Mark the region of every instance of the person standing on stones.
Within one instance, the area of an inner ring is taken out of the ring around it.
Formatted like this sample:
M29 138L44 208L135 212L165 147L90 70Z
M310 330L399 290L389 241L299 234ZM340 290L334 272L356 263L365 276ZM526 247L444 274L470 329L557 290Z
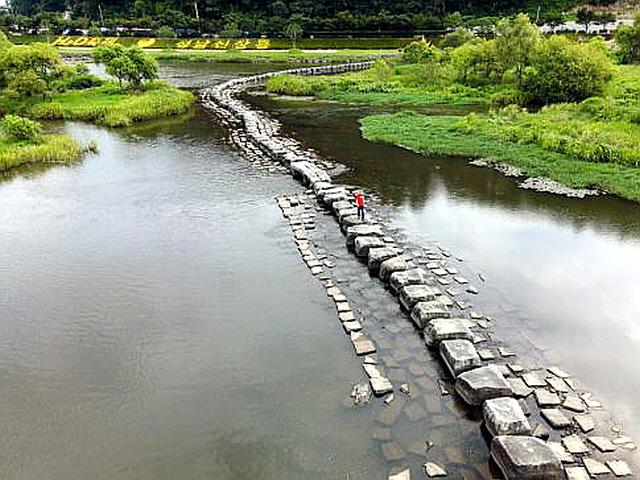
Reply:
M354 195L356 201L357 207L357 211L358 219L364 221L365 217L365 203L363 195L361 192L355 192Z

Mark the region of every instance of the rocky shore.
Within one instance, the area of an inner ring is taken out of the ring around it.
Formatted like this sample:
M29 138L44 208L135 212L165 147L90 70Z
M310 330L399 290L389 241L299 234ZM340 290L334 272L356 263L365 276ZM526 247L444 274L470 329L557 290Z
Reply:
M305 185L305 192L277 198L278 205L291 227L296 246L309 269L323 284L335 304L337 316L357 355L363 359L363 369L370 382L355 385L352 394L355 403L368 403L373 395L382 397L388 412L404 413L419 420L428 414L423 408L397 401L396 396L411 397L413 384L390 378L377 355L378 348L337 281L326 273L333 261L317 251L308 234L316 228L316 213L331 213L345 237L345 248L362 262L373 278L377 278L397 300L406 317L423 335L425 348L440 361L448 373L449 393L456 395L467 410L477 415L490 445L491 459L506 479L587 479L601 475L632 476L627 457L637 448L632 439L623 435L621 427L607 417L601 405L566 372L557 367L534 366L524 367L518 363L514 354L494 333L493 319L473 311L459 296L461 290L473 296L479 292L450 261L452 253L442 250L410 248L394 236L394 232L370 211L365 222L358 219L353 198L354 186L334 184L330 175L334 166L294 140L280 134L279 124L261 112L255 110L236 98L242 91L280 73L307 75L341 73L369 68L371 61L341 65L301 68L237 79L203 90L200 97L203 105L215 113L229 129L232 141L255 166L271 172L288 173ZM395 442L381 441L381 452L392 465L401 458ZM447 476L447 466L426 462L423 473L427 478ZM389 473L389 479L404 480L412 478L411 470L398 464Z

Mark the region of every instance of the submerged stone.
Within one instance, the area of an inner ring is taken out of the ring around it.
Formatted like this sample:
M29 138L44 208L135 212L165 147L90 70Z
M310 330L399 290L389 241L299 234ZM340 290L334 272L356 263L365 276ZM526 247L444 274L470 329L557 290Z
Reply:
M537 438L526 436L498 436L493 439L491 447L491 455L507 480L560 480L564 478L561 462L546 443Z
M509 397L503 397L487 400L483 406L483 413L485 424L488 430L493 436L506 435L529 435L531 432L531 427L517 400Z
M466 403L472 405L481 405L484 401L495 398L512 396L512 392L511 388L498 368L491 365L467 371L458 376L456 382L456 390Z
M404 459L406 456L400 447L397 443L392 441L392 442L381 443L381 447L382 453L385 458L388 462L395 462Z
M481 366L482 362L474 346L469 340L463 339L457 339L453 340L448 340L440 342L440 354L453 377L455 377L464 372Z
M428 478L432 478L445 477L447 476L447 472L443 468L438 465L434 463L425 463L424 468L425 472Z
M409 469L405 469L395 473L393 473L389 475L388 480L411 480L411 474Z

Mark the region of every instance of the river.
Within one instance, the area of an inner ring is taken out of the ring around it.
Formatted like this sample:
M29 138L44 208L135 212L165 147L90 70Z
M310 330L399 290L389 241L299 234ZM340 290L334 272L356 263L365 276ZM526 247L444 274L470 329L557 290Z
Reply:
M198 109L189 116L118 131L73 122L58 127L82 140L97 139L101 150L76 166L10 174L0 184L0 276L0 402L2 478L50 480L75 479L386 479L390 467L370 437L386 407L377 404L355 409L348 404L351 386L365 377L323 288L302 263L273 197L301 190L288 176L256 171L230 149L212 117ZM521 190L509 179L457 159L426 159L394 147L369 144L360 138L356 120L363 110L309 102L274 102L261 97L255 100L279 117L289 131L310 146L352 168L340 180L365 186L382 197L381 211L416 244L436 242L462 257L461 267L480 289L474 306L497 318L498 329L524 362L542 356L568 370L621 420L626 432L640 436L635 400L640 392L640 377L636 372L640 335L635 318L640 306L640 210L632 204L609 198L573 200ZM332 221L320 219L318 234L337 262L336 274L351 280L344 290L370 321L372 334L382 350L395 353L397 378L422 378L432 389L443 372L389 296L344 249L343 240ZM435 389L422 405L430 415L422 428L403 417L391 427L401 446L433 440L432 459L449 466L454 478L492 478L486 466L487 449L476 419L468 416L448 396L435 400ZM266 67L165 63L162 76L181 85L195 87ZM421 456L409 454L409 464L417 474Z

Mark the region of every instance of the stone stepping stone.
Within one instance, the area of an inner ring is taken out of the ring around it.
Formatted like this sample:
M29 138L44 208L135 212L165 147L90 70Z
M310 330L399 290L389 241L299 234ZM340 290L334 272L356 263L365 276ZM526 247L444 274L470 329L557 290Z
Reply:
M573 394L568 394L565 398L561 406L566 409L571 411L580 413L585 411L586 407L584 403L578 396Z
M631 470L626 462L618 460L612 460L606 462L606 464L616 477L623 477L633 475Z
M452 314L444 304L438 300L432 300L434 301L422 302L418 302L411 311L411 319L418 329L424 329L430 321L436 318L451 318Z
M569 453L576 455L577 454L584 454L589 453L589 449L582 439L576 435L570 435L561 439L562 443Z
M527 386L521 378L516 377L514 378L507 378L507 381L510 385L512 389L515 396L519 398L525 398L529 396L533 391L533 389Z
M546 443L539 439L527 436L509 436L494 436L491 446L491 455L507 480L562 480L564 476L561 462Z
M496 358L494 353L490 349L486 348L478 350L478 354L483 361L488 361L493 360Z
M473 334L463 319L434 319L429 322L423 331L425 342L427 346L435 346L442 341L459 339L472 340L473 338Z
M534 388L545 387L546 383L544 379L540 378L539 374L532 372L527 372L522 377L526 384L530 387Z
M432 478L445 477L448 475L444 469L438 465L430 462L423 465L424 471L428 478Z
M564 380L560 378L552 377L546 379L551 388L557 392L563 393L567 393L571 390Z
M355 317L352 311L347 311L343 312L339 312L339 318L341 322L346 322L355 320Z
M343 322L342 324L344 329L348 333L354 332L362 330L362 326L359 322L354 320L354 321Z
M380 265L379 271L379 275L380 279L386 282L389 281L391 275L396 272L405 271L409 268L409 265L405 259L401 256L397 256L383 261Z
M578 426L583 433L587 433L595 429L595 422L590 415L576 415L573 417L576 422Z
M348 302L343 302L336 302L336 307L338 312L341 313L350 312L351 310L351 308Z
M383 395L393 391L393 386L387 378L381 376L379 377L371 377L370 380L371 385L374 392L377 396Z
M357 355L365 355L376 352L376 348L373 342L367 338L360 332L351 332L351 340Z
M616 450L616 446L611 442L611 440L606 437L602 436L591 436L587 437L587 441L594 445L596 448L602 452L612 452Z
M456 282L462 285L465 285L469 283L467 279L461 276L455 276L454 279Z
M487 400L483 405L483 415L486 428L492 436L507 435L529 435L531 432L531 427L518 401L509 397L503 397Z
M507 358L517 356L512 351L507 348L503 347L499 347L498 350L499 354L503 357Z
M552 408L554 409L541 409L540 411L541 415L549 424L552 428L556 429L560 429L567 428L571 426L571 421L565 416L563 412L558 409Z
M428 273L422 268L415 268L400 272L395 272L389 276L389 281L392 291L397 292L404 287L408 285L425 284L428 282Z
M342 295L342 293L340 289L334 286L327 289L327 294L329 297L333 297L337 296Z
M411 480L411 474L409 469L405 469L396 473L393 473L388 476L388 480Z
M551 448L558 459L563 463L575 463L575 458L563 447L561 443L557 442L548 442L549 447Z
M386 245L383 240L378 237L372 236L360 236L355 239L354 245L355 249L355 253L357 257L367 257L370 249L375 248L380 248Z
M405 308L405 310L410 312L417 303L422 302L432 301L436 299L436 291L427 285L408 285L401 288L399 296L401 305Z
M552 367L547 369L548 371L557 377L564 379L570 378L570 375L561 369L557 367Z
M513 393L510 386L506 381L499 369L492 365L478 368L466 372L457 377L456 384L456 390L465 402L470 405L480 405L485 401L493 398L506 397L511 396Z
M381 450L384 457L386 461L391 462L396 462L404 459L406 456L400 447L396 442L389 442L381 443Z
M507 366L515 375L522 373L526 369L520 365L516 364L512 364L508 363Z
M401 252L400 248L389 246L379 248L370 248L368 255L368 267L371 273L375 273L379 272L382 262L399 256ZM405 261L401 257L400 260Z
M346 244L350 246L354 245L355 239L359 236L368 236L383 237L384 233L380 225L374 224L361 224L353 226L346 228Z
M589 458L584 458L583 463L590 476L593 477L600 475L607 475L611 473L608 467L604 464L596 460Z
M561 402L557 394L551 392L545 389L535 389L534 393L538 406L542 408L558 406Z
M460 339L448 340L440 342L440 354L450 372L454 378L464 372L481 366L482 362L474 346L469 340Z
M565 471L567 476L567 480L591 480L590 476L586 469L582 467L567 467Z

